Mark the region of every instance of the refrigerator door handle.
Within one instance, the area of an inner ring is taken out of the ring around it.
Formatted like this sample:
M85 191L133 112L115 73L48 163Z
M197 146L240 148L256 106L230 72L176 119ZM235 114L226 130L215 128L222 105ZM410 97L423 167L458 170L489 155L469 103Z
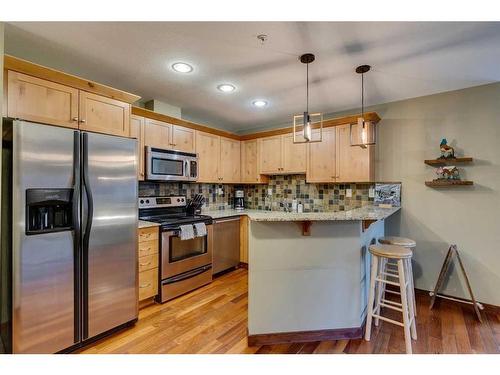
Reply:
M82 339L80 326L81 316L80 306L81 294L81 290L82 286L80 277L81 261L80 241L81 237L80 206L80 189L81 171L80 167L81 163L80 152L80 132L75 130L74 135L73 160L73 180L72 215L74 235L73 239L74 255L74 273L75 277L74 296L75 306L74 313L75 319L74 327L75 343L79 342Z
M90 233L92 228L93 214L93 201L92 192L90 186L88 171L88 134L83 132L82 153L82 180L87 200L87 213L85 229L83 234L82 245L83 295L83 303L82 305L83 315L82 319L83 323L83 339L88 338L88 281L88 269L89 245Z
M83 133L83 150L82 154L83 158L83 164L82 179L85 192L87 199L87 212L86 225L83 237L83 248L87 251L88 249L90 233L92 227L93 215L93 203L92 192L90 186L88 172L88 134Z

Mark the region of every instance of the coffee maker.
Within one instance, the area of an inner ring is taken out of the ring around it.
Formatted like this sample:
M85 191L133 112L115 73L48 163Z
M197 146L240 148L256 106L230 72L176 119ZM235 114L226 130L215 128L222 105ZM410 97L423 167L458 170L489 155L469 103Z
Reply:
M235 190L234 207L235 210L244 210L244 191L242 190Z

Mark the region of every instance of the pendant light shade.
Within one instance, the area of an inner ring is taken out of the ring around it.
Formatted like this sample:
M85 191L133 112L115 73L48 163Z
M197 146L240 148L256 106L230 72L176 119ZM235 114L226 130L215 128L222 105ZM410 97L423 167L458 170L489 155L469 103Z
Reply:
M300 56L300 61L304 64L306 64L306 110L302 115L293 115L293 143L305 143L318 142L322 141L322 137L323 117L322 113L309 113L308 105L309 93L308 66L315 60L315 56L309 53Z
M361 65L356 68L356 73L361 74L361 116L356 123L350 125L350 142L351 146L358 146L364 148L370 145L376 145L376 132L375 123L364 119L364 74L368 72L372 68L368 65Z

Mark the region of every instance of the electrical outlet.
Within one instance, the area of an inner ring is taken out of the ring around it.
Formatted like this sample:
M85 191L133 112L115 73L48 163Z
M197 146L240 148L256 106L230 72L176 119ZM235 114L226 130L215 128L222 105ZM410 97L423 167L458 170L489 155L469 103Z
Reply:
M374 198L375 196L375 189L373 188L369 188L369 190L368 194L369 198Z
M268 188L267 193L268 196L272 196L273 190L272 192L272 188Z
M347 198L351 198L352 196L352 189L346 189L346 196Z
M218 188L218 195L221 196L224 194L223 188Z

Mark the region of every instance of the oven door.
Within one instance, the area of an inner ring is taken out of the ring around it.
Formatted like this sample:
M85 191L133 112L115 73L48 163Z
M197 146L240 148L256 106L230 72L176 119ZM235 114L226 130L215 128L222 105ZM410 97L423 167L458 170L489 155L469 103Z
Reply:
M191 172L192 164L196 165L196 156L189 156L184 153L167 150L162 150L150 148L148 147L146 155L146 178L149 180L184 181L195 181L197 176L193 177Z
M162 233L161 256L161 278L162 280L208 265L212 265L212 238L213 230L212 225L207 225L207 235L202 237L196 237L190 240L181 240L178 235L178 231L167 231Z

